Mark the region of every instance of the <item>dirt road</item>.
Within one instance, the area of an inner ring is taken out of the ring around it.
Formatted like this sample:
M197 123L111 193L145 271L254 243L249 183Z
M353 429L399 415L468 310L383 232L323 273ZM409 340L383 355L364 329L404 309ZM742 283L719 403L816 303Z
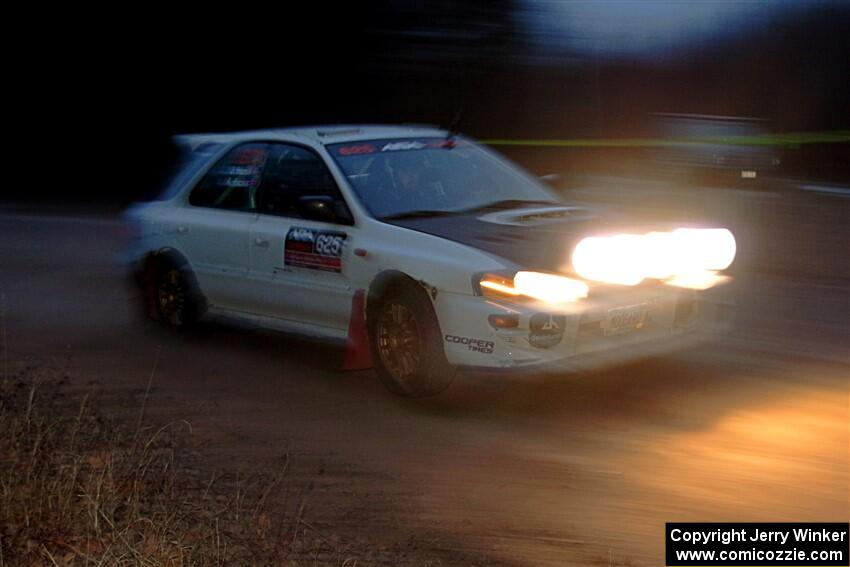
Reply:
M162 351L154 380L156 409L162 416L189 419L222 464L267 468L283 452L291 455L286 508L305 502L308 522L361 564L455 565L661 565L664 521L847 521L850 504L850 431L848 345L848 280L827 277L843 268L810 267L811 257L783 259L782 245L797 251L814 242L847 242L850 225L836 222L836 207L848 207L849 200L815 201L730 193L716 211L731 211L764 246L749 253L774 250L771 260L742 271L736 283L740 307L738 329L719 344L604 372L544 381L462 382L438 399L412 402L387 394L371 372L343 373L336 370L337 350L300 339L212 321L190 336L171 336L139 320L135 296L113 258L117 242L109 218L7 213L0 215L0 293L4 295L9 364L48 358L69 363L72 375L104 384L144 389L158 347ZM804 218L805 229L795 227L795 218ZM840 257L824 251L825 262Z

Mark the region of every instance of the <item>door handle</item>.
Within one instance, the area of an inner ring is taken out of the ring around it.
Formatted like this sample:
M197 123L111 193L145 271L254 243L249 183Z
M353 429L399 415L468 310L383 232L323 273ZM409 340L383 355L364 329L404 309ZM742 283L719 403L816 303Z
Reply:
M264 238L258 237L254 238L254 243L256 246L265 248L269 246L269 240Z
M177 227L177 232L180 234L185 234L189 232L189 227L180 225L182 226L180 226Z

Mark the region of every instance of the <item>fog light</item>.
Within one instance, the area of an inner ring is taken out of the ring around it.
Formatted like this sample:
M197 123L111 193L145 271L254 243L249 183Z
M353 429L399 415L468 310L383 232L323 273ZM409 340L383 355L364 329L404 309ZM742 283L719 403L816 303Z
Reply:
M530 318L529 325L529 344L537 348L550 348L555 346L560 343L563 338L565 329L566 317L562 315L553 315L546 313L537 313Z
M506 315L492 315L488 316L488 323L494 328L498 329L517 328L519 325L518 315L512 314Z

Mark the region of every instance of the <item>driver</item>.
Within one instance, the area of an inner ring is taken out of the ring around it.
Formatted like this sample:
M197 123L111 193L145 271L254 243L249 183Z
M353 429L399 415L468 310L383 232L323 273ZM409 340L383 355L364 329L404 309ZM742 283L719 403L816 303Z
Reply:
M371 204L370 209L373 214L380 217L425 210L443 210L446 205L446 195L441 182L434 177L435 168L429 164L425 152L415 151L393 151L378 155L370 166L368 174L372 179L368 186Z
M418 192L421 179L421 170L424 165L411 153L404 153L400 152L387 161L387 167L394 186L398 191L402 191L409 194Z
M423 151L400 151L387 160L387 169L395 190L395 196L404 210L442 209L445 205L442 188L439 182L430 175L432 170Z

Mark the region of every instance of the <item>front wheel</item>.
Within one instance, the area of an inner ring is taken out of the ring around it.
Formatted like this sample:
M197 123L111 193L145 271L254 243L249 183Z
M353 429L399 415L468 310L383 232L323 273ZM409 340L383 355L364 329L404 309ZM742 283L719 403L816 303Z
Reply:
M385 385L394 393L408 397L422 397L436 394L451 386L457 371L447 362L443 348L440 328L430 300L424 291L413 284L400 283L393 286L381 297L377 299L377 304L370 312L369 322L370 340L375 368Z

